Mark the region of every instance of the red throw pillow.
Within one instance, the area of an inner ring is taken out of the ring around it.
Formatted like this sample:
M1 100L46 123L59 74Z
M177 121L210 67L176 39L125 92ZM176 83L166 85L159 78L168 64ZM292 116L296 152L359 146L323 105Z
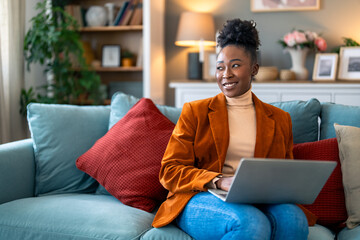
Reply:
M95 143L93 147L77 159L76 164L78 168L97 180L111 194L125 204L149 212L153 210L157 204L165 200L167 192L159 182L159 174L162 158L172 132L175 125L161 113L150 99L142 98L139 102L134 105L124 117L120 120L100 139Z
M314 203L310 205L302 205L318 217L317 223L334 229L342 225L347 220L347 216L342 178L341 166L339 156L338 144L336 138L332 138L313 142L303 143L294 145L293 153L295 159L314 160L329 160L336 161L337 165L332 174L318 196Z

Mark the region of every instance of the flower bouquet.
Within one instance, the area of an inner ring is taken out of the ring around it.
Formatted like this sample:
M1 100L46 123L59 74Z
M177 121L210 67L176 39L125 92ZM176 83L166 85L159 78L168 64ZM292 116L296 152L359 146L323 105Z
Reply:
M278 41L284 48L289 48L302 49L306 48L315 50L316 51L325 51L327 47L327 44L325 40L316 33L315 32L299 30L294 30L291 32L286 34L283 38Z

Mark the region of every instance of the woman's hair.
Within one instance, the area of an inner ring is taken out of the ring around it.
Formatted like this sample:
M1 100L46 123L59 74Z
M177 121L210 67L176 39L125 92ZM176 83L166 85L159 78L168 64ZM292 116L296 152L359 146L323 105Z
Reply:
M237 18L238 19L229 20L225 23L217 38L217 47L223 48L229 45L235 45L244 48L251 56L253 62L257 62L257 51L260 45L260 42L257 29L256 28L256 23L253 21L243 21Z

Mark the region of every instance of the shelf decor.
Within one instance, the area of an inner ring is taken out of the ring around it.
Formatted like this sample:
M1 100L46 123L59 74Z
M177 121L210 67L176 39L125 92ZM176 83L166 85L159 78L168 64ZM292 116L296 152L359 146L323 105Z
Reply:
M286 34L285 34L283 38L277 42L289 53L291 57L292 65L291 70L296 74L296 80L308 80L308 71L305 66L306 56L311 51L325 51L327 47L326 41L315 32L300 30L294 30Z
M313 75L313 79L314 81L323 80L331 80L335 81L337 71L338 55L339 54L333 53L317 53L315 59Z
M102 48L102 67L118 67L122 64L120 63L121 57L121 50L120 45L104 45Z
M360 47L341 47L340 52L340 58L339 71L338 78L342 80L360 80Z

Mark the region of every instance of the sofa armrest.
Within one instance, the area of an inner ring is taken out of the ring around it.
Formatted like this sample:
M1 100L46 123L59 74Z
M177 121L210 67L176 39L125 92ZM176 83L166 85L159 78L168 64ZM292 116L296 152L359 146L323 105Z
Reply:
M33 144L32 139L27 139L18 141L4 144L0 144L0 204L17 199L23 198L30 197L34 196L35 170L35 166Z

